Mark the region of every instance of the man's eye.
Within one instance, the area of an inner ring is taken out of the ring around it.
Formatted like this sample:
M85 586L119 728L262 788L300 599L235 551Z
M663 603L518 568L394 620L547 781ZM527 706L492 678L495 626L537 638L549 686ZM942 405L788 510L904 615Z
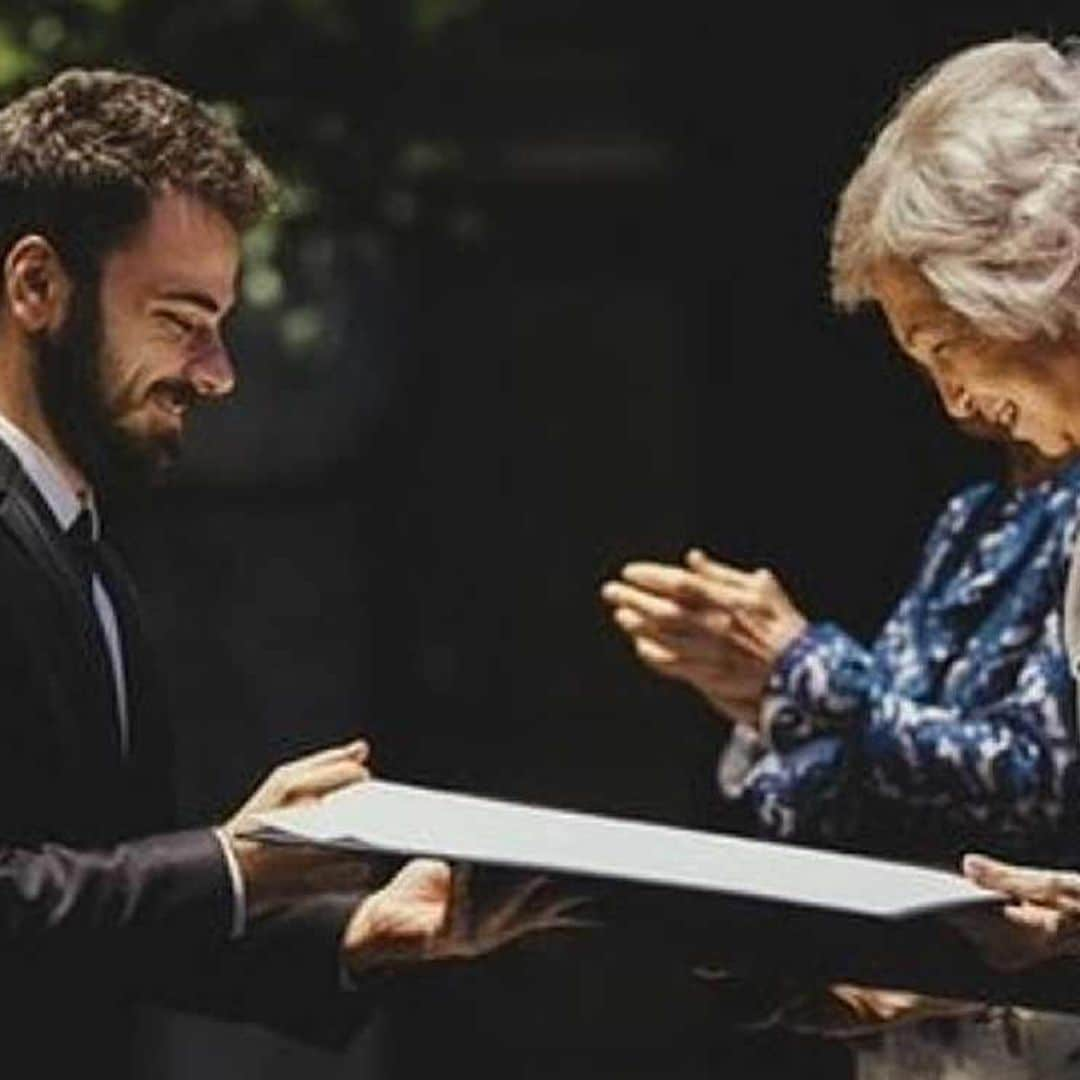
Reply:
M197 328L194 322L183 316L175 312L167 311L158 312L159 319L175 331L185 336L189 336L193 334Z

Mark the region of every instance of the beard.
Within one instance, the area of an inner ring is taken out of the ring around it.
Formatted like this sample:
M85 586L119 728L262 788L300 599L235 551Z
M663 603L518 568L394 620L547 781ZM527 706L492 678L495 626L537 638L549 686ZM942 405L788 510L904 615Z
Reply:
M110 414L103 385L103 373L111 367L100 300L96 286L76 285L73 289L68 314L59 330L38 335L33 341L35 385L46 421L64 452L97 491L147 486L159 478L164 468L178 460L180 449L179 439L140 440L121 429Z

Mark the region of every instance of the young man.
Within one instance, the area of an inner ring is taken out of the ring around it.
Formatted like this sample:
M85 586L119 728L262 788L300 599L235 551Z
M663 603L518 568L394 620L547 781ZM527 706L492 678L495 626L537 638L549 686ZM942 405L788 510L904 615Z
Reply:
M240 838L244 818L251 812L313 797L364 777L367 748L360 740L277 769L242 810L222 827L170 833L168 740L131 584L102 534L98 490L118 480L152 476L178 456L189 411L230 393L236 376L220 331L234 303L241 233L264 213L273 190L270 174L239 138L179 91L151 78L101 71L69 71L0 110L0 931L6 1052L45 1077L77 1063L124 1073L129 1001L140 994L237 1017L256 1017L317 1040L342 1039L362 1013L364 972L387 957L420 959L440 951L452 892L449 867L432 859L410 863L383 889L362 898L355 865L311 852L266 848Z

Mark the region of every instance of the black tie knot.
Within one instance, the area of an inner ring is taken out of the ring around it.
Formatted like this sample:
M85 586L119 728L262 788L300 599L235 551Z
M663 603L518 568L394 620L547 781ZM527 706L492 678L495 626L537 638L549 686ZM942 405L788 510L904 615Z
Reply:
M84 508L79 513L66 533L74 543L81 546L88 546L95 543L93 515L89 509Z
M89 509L83 509L67 531L66 537L85 589L90 593L97 562L97 544L92 513Z

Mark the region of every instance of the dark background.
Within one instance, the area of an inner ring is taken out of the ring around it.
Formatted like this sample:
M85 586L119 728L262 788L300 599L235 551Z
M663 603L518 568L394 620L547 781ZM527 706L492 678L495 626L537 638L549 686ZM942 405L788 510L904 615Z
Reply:
M771 565L807 613L870 636L912 570L921 537L947 491L996 463L948 429L871 314L842 319L827 300L827 229L835 199L876 123L906 79L963 45L1023 30L1061 40L1080 23L1071 6L977 5L943 14L904 4L737 7L560 0L286 0L7 2L0 16L0 81L10 93L71 62L135 67L172 78L208 101L225 103L288 183L282 214L249 243L244 307L231 330L242 383L235 400L198 424L188 462L148 503L114 506L110 526L133 563L172 685L185 818L219 820L275 761L363 731L385 776L705 828L722 823L710 778L722 729L701 703L639 669L597 602L598 585L630 557L676 558L692 542L741 565ZM562 1077L845 1076L843 1052L811 1041L732 1032L729 1003L672 957L662 919L648 933L630 926L530 943L470 970L427 972L401 987L346 1060L212 1022L149 1015L148 1073L160 1077Z

